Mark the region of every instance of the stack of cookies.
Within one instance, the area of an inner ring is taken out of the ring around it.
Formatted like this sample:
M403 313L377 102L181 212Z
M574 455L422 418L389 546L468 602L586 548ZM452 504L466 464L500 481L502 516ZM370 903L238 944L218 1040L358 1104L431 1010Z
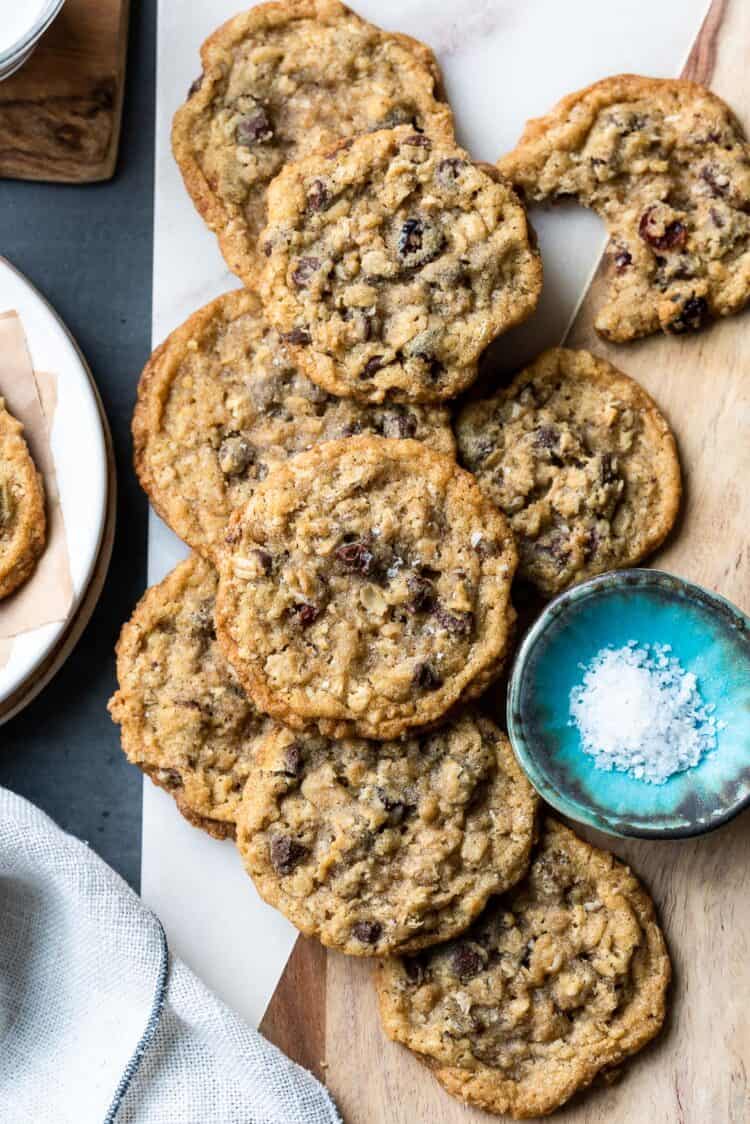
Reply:
M203 46L203 72L174 120L174 150L188 189L244 286L197 312L154 353L141 378L133 425L136 471L155 508L195 553L141 600L118 645L119 690L110 704L129 758L172 795L184 817L214 836L234 838L258 891L305 933L349 955L381 957L378 985L385 1030L423 1058L448 1091L488 1110L522 1117L548 1112L652 1039L663 1023L670 962L649 898L626 867L544 814L503 733L477 702L503 670L513 647L515 579L548 597L591 575L637 562L658 547L674 524L681 495L675 440L654 402L633 380L586 351L550 350L493 394L465 396L488 344L531 314L540 296L542 270L522 201L573 194L603 214L612 231L612 286L599 329L614 340L658 329L682 332L739 307L749 292L747 147L724 103L689 83L614 78L563 102L549 118L533 123L499 169L476 163L456 144L435 58L423 44L373 27L334 0L289 0L257 6L219 29Z

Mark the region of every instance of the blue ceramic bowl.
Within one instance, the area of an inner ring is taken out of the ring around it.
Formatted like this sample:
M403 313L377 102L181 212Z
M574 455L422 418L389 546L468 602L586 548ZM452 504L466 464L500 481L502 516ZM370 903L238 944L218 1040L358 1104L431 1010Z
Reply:
M651 569L633 569L606 574L570 589L549 604L524 639L514 663L508 690L508 731L514 749L532 784L549 804L568 817L614 835L653 838L688 837L715 829L750 804L750 619L723 598L675 576ZM635 779L625 773L599 770L582 748L577 727L569 725L569 692L583 677L579 664L588 664L601 648L623 646L630 642L669 644L684 670L695 672L703 702L715 706L714 716L726 725L717 731L717 748L694 767L658 785Z

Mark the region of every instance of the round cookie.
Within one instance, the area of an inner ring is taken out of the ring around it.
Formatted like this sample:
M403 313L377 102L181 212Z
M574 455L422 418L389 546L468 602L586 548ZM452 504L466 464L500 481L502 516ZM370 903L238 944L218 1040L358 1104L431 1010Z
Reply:
M351 740L332 741L319 735L278 730L258 749L258 774L246 790L238 816L237 844L261 897L282 911L302 932L348 954L366 956L413 951L460 934L483 908L490 896L514 885L527 869L535 822L536 796L517 763L506 737L485 717L468 712L433 733L394 742Z
M574 583L610 569L633 565L660 546L676 519L681 494L680 471L674 438L652 398L634 381L603 360L584 351L551 348L493 397L466 405L455 423L461 462L474 473L485 492L506 514L516 536L520 559L519 575L550 596Z
M415 437L452 456L454 443L447 410L437 405L372 406L330 396L296 370L276 332L267 326L257 295L240 289L226 294L191 316L152 356L141 377L133 420L134 458L139 479L162 518L193 548L209 558L221 543L230 513L244 504L271 468L319 442L361 432L393 437Z
M508 893L494 901L462 938L409 959L385 961L379 970L378 989L382 1021L388 1035L416 1052L450 1094L487 1111L523 1118L549 1114L603 1072L621 1063L658 1034L665 1017L665 996L671 974L669 958L650 898L627 868L608 853L592 847L556 821L547 819L527 877Z
M161 583L148 590L123 628L117 648L117 673L119 688L108 705L113 720L121 726L122 747L129 760L172 796L184 818L217 838L234 837L236 812L244 784L253 770L254 751L268 732L270 723L255 710L220 651L214 633L214 606L217 584L216 570L195 554L177 566Z
M268 260L260 283L269 320L292 341L295 358L307 375L331 393L369 400L433 401L453 397L475 380L479 355L494 338L527 317L535 308L541 289L541 266L522 206L514 192L488 165L475 165L456 143L429 137L403 126L343 142L330 152L311 155L283 169L268 191L268 224L260 239Z
M188 92L188 100L175 114L172 136L173 152L194 204L217 237L228 266L248 284L262 263L257 248L258 236L265 222L265 190L284 164L345 137L405 122L414 128L451 139L453 134L452 114L442 95L440 70L430 48L402 34L381 31L335 0L288 0L284 2L260 4L228 21L206 40L201 49L203 72Z
M45 500L42 478L36 469L23 436L23 425L7 411L4 401L0 396L0 599L9 596L30 577L45 546L46 540Z
M517 560L512 535L504 517L482 494L474 479L451 459L415 441L356 436L343 441L324 443L276 468L229 523L226 551L221 556L216 629L225 653L259 708L296 729L315 724L324 735L392 739L413 728L436 722L456 704L478 695L502 669L515 617L508 595Z
M609 231L606 302L596 315L595 325L601 336L621 343L659 330L679 334L700 328L708 318L731 314L744 306L750 294L750 150L738 121L724 102L709 91L689 81L622 75L608 78L563 99L547 117L529 121L517 147L497 165L534 203L571 196L603 217Z

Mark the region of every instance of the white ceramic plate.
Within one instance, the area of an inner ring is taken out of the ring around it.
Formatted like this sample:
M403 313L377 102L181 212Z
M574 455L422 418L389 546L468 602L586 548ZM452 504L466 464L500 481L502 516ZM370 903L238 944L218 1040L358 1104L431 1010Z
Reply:
M89 584L100 552L107 508L107 465L105 437L93 381L85 361L71 335L56 314L32 285L4 259L0 258L0 312L15 310L21 317L35 370L54 373L57 378L57 401L51 436L51 442L68 545L74 600L69 617L64 621L48 624L16 638L8 662L0 671L0 705L23 686L45 660L61 639L80 604Z

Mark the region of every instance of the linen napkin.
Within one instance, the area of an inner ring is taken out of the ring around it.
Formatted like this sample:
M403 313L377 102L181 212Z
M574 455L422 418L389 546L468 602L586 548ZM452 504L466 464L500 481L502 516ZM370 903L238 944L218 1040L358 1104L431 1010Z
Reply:
M81 842L62 831L34 805L0 787L0 1122L9 1124L342 1124L335 1107L323 1086L224 1006L178 958L171 956L161 924L119 876ZM252 955L252 934L248 934L248 955Z

